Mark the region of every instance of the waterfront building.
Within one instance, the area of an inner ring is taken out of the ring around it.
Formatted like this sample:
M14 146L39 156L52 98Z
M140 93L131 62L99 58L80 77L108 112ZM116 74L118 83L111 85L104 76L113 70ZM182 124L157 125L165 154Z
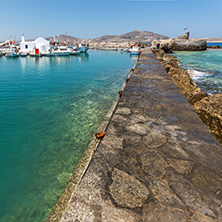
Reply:
M50 42L44 39L45 38L40 37L33 41L25 41L24 34L22 34L22 41L20 43L20 52L24 52L28 53L34 50L34 48L39 49L39 51L40 53L47 52L49 47Z

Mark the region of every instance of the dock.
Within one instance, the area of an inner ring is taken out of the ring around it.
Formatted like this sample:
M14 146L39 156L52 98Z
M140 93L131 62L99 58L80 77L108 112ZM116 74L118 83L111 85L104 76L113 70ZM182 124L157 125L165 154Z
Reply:
M91 154L85 154L64 192L48 221L75 222L156 222L195 222L222 221L222 148L218 142L211 134L208 128L199 118L192 107L173 82L162 65L153 54L150 49L146 47L140 56L134 71L110 117L110 120L106 122L106 135L100 142L89 146L96 148L90 150ZM86 156L90 156L84 170L79 166L85 161Z

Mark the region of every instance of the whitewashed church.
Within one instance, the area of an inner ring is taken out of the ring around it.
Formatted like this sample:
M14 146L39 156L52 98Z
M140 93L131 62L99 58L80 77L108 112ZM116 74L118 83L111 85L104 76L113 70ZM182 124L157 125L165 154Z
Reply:
M41 37L38 38L34 41L25 41L24 34L22 34L22 41L20 43L20 52L30 52L35 48L39 49L39 51L40 53L45 52L48 50L50 44L49 41L48 41Z

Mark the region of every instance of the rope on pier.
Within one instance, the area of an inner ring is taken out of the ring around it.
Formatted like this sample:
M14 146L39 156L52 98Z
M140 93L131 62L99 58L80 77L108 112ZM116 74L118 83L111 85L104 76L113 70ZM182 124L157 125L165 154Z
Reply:
M122 76L110 83L106 85L95 90L92 90L98 93L100 93L99 90L100 90L114 84L119 81L130 73L130 72L134 70L135 69L131 69L131 70Z

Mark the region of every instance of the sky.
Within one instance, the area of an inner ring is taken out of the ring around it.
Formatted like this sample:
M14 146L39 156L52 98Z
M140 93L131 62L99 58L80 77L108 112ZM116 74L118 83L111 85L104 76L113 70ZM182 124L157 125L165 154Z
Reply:
M222 0L129 0L52 0L0 0L0 41L6 41L11 35L14 40L20 41L23 32L26 39L34 39L38 37L50 37L54 34L66 34L79 38L85 39L98 37L104 35L120 35L135 30L148 31L174 38L178 35L184 34L184 27L188 27L191 38L214 37L222 37Z

